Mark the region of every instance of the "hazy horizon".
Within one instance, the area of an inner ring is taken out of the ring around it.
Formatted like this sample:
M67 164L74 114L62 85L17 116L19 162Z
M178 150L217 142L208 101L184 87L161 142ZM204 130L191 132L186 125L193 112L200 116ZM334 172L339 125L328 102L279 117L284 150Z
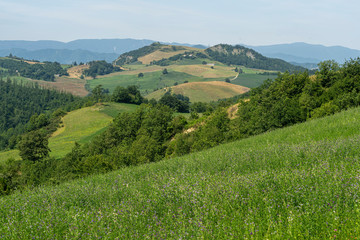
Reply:
M156 41L198 44L209 46L220 43L239 44L258 46L302 42L327 46L342 46L354 49L360 49L360 31L353 31L360 20L358 13L360 2L352 0L332 0L308 1L283 0L267 1L263 0L247 1L226 0L219 2L201 0L195 1L184 0L180 3L162 0L142 1L144 0L123 1L105 0L101 2L90 0L71 1L67 0L52 2L41 0L30 1L18 0L9 1L0 0L0 22L1 40L52 40L66 42L81 39L147 39Z

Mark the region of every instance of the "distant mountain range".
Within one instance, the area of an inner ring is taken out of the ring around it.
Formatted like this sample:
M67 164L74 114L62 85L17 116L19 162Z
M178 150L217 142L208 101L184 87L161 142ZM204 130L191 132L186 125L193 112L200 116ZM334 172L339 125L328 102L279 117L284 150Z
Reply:
M141 40L131 39L82 39L69 42L51 41L44 40L38 41L24 41L20 40L12 41L0 41L0 56L6 56L11 54L28 59L33 59L43 61L56 61L61 63L84 62L95 60L104 60L111 62L117 58L120 54L141 48L157 41L145 39ZM283 44L263 46L253 46L243 45L253 49L267 57L278 58L293 64L309 68L315 67L321 61L332 59L340 63L350 59L360 57L360 50L357 50L339 46L328 47L321 45L316 45L304 43L293 43L289 44ZM171 45L179 45L205 49L206 47L202 45L198 45L175 43L163 43Z
M9 55L10 53L15 56L30 60L37 60L42 62L46 61L63 63L64 64L70 64L74 62L80 63L81 62L85 63L96 60L104 60L108 62L111 62L117 58L120 55L116 53L100 53L79 49L74 50L64 49L44 49L29 51L31 50L20 49L16 49L4 50L0 50L0 56L4 57Z
M327 60L334 60L339 63L343 63L351 58L355 58L360 57L360 50L352 49L340 46L334 46L328 47L321 45L316 45L304 43L300 43L283 44L263 46L247 46L259 52L265 56L275 58L279 58L289 62L302 64L307 63L311 63L316 64L322 61Z
M0 41L0 57L8 56L10 53L16 56L32 60L32 59L42 61L56 61L61 63L70 64L74 62L87 62L95 60L105 60L112 63L120 54L141 48L142 47L149 45L156 42L152 40L120 39L83 39L69 42L51 41L46 40L34 41L25 41L21 40L9 41ZM201 48L206 48L204 45L196 45L176 43L169 43L172 45L180 45Z

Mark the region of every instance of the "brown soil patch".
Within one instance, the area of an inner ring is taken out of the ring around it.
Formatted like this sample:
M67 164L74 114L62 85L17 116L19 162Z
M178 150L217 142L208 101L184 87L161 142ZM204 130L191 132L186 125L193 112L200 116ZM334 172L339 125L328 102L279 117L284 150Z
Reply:
M77 79L60 77L56 78L55 82L50 82L38 80L29 80L37 83L41 86L48 89L54 89L60 91L67 92L77 96L85 96L89 93L88 92L85 88L85 86L86 80L82 79Z
M68 74L69 72L69 78L80 78L80 76L84 73L82 72L86 69L89 69L89 65L80 65L72 67L68 69L67 70Z
M25 62L32 65L35 64L45 64L43 63L37 62L25 60L24 62Z

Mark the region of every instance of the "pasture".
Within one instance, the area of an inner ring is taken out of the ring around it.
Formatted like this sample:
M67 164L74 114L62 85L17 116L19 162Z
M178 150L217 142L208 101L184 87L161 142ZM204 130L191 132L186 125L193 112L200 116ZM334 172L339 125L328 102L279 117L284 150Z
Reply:
M162 71L158 71L154 72L144 72L144 76L139 78L137 74L131 75L118 75L109 77L99 78L87 81L91 89L100 84L111 92L118 86L126 87L130 85L134 85L139 86L139 90L145 95L158 89L166 87L173 86L175 82L182 83L185 81L193 82L203 80L199 77L198 77L184 73L173 71L171 71L167 74L162 74Z
M359 125L360 109L356 108L328 117L311 121L220 146L204 151L177 158L140 166L127 168L104 175L99 175L54 186L37 187L31 191L17 192L13 195L0 198L0 237L7 239L101 239L283 239L356 239L360 234L360 198L359 194L360 144Z

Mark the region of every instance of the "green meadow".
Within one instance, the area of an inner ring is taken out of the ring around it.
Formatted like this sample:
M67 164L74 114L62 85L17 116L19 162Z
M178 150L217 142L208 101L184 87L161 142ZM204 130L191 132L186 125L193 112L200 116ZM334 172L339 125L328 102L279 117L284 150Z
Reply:
M265 80L270 79L274 79L278 76L276 75L262 75L254 73L242 73L244 74L239 74L237 78L231 81L232 84L234 84L246 87L251 88L259 87Z
M16 192L12 195L0 198L0 238L7 239L194 239L356 239L360 234L360 171L360 120L360 109L356 108L327 117L292 126L216 147L208 150L150 164L126 168L104 175L99 175L54 186L35 187L32 191Z
M106 103L84 108L69 113L62 118L62 125L49 139L50 156L57 158L63 157L72 150L76 142L81 144L89 142L96 136L105 130L106 128L119 113L135 111L137 106L132 104ZM0 163L5 161L10 158L21 159L18 150L10 150L12 151L0 152Z
M126 87L130 85L134 85L139 86L139 90L144 94L149 93L161 88L173 86L176 82L180 84L185 81L192 82L199 81L203 80L199 77L195 76L181 72L171 71L167 74L162 74L162 71L157 71L155 72L144 72L144 76L139 78L137 74L129 75L119 75L100 78L100 77L92 80L88 80L88 86L92 89L98 85L102 85L103 88L107 89L111 92L118 86Z

